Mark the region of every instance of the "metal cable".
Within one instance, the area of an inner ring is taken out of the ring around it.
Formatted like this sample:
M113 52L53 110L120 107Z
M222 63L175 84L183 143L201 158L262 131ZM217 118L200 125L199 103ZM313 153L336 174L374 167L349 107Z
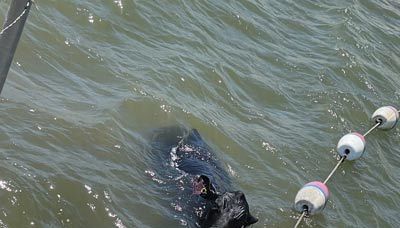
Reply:
M341 158L333 169L328 176L324 181L323 183L326 184L336 171L340 165L342 163L343 163L346 158L346 155L342 157ZM296 223L294 227L295 228L297 228L306 214L307 212L308 211L304 210L299 218ZM363 135L364 137L366 136L379 126L379 125L383 122L379 121L370 129Z
M326 184L331 177L337 169L342 162L346 159L346 156L345 156L341 157L341 158L337 164L328 176L323 183ZM362 136L366 137L364 136L366 136L379 126L382 122L380 121L378 122Z
M328 176L324 181L323 183L326 184L328 181L332 176L339 166L346 158L346 156L345 156L341 157L341 158L337 164Z
M324 181L323 183L326 184L336 171L340 165L345 160L347 156L345 155L342 157L341 158L333 169L328 176ZM382 124L382 121L378 120L374 126L372 127L364 134L362 135L365 137L378 127L378 126ZM296 223L294 227L295 228L299 227L298 226L301 222L304 217L307 213L307 211L305 208L304 210L299 218ZM397 112L400 113L400 110Z
M26 5L24 9L18 17L12 22L8 25L3 28L0 32L0 36L1 35L6 31L9 29L18 22L27 11L28 7L30 6L31 0L28 0Z
M338 168L342 162L346 159L346 156L343 156L336 165L328 176L323 183L326 184L328 181L332 176ZM299 225L306 214L307 212L306 208L302 213L298 220L297 221L294 227L295 228L299 227L297 226Z
M374 125L374 126L363 135L365 137L366 136L375 129L383 122L379 121Z
M307 212L308 211L304 210L299 218L296 223L294 227L295 228L299 227L297 226L299 225L306 214Z

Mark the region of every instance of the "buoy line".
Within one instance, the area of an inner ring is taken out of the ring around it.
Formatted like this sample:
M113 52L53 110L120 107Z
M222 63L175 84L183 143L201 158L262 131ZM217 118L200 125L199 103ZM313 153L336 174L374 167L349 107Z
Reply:
M342 156L338 163L337 164L328 176L324 181L323 183L326 184L328 181L333 175L337 169L340 165L342 163L343 163L347 156L347 154L343 156ZM381 124L381 121L377 121L377 123L370 129L365 133L362 135L365 137L375 129Z
M365 137L380 125L381 123L379 120L373 127L364 134L362 135Z
M345 156L341 157L341 158L337 164L328 176L324 181L323 184L326 184L328 181L333 175L342 162L344 162L344 161L346 158L346 156Z
M304 210L299 218L296 223L294 227L295 228L299 227L298 226L301 222L303 218L307 213L307 212L308 211Z
M329 190L326 184L336 171L340 165L346 160L354 160L359 158L364 154L366 144L365 137L376 129L388 130L394 128L398 121L400 112L391 106L385 106L378 109L373 113L371 118L375 125L369 129L366 133L362 134L355 132L349 133L343 136L339 141L337 145L337 151L341 158L325 180L324 182L316 181L310 182L304 185L298 192L295 198L295 203L294 208L301 214L296 223L294 228L298 227L302 220L307 215L312 215L321 212L326 206L329 196Z

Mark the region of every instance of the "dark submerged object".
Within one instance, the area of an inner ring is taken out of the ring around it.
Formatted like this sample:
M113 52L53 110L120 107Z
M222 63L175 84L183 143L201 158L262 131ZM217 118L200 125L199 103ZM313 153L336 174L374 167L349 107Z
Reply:
M227 173L220 165L217 159L210 148L203 140L196 129L188 130L179 126L159 129L154 133L151 144L153 155L160 159L164 161L161 167L157 167L157 173L170 182L174 182L179 190L169 190L169 195L174 191L178 197L178 201L186 213L192 214L191 217L197 220L196 227L210 227L239 228L256 223L258 220L250 214L249 207L244 194L240 191L232 191L231 182ZM191 188L183 188L188 186Z
M3 29L0 29L0 31L10 25L13 25L5 30L3 34L0 34L0 92L1 92L7 76L14 54L16 49L30 9L32 2L31 0L12 0L5 20L3 25Z

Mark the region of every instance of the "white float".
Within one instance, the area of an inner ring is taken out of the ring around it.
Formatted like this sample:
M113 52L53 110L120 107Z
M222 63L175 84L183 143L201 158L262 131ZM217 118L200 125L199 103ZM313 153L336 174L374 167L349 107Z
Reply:
M324 208L328 200L329 196L329 191L327 187L324 183L318 181L314 181L306 184L300 189L295 198L295 209L301 213L305 211L309 214L315 214L321 212Z
M354 160L360 158L365 150L365 144L366 144L364 136L358 133L354 132L355 133L351 133L347 134L340 139L337 146L337 150L341 157L346 156L346 160Z
M385 107L381 107L374 112L372 116L372 120L376 123L380 122L381 124L377 127L380 129L389 130L387 129L392 129L396 124L399 118L399 112L394 107L390 106L383 106Z

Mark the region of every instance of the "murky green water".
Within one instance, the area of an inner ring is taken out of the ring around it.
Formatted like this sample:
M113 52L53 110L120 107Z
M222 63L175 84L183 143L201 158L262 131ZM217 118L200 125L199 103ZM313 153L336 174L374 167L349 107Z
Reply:
M385 105L400 106L400 28L400 4L396 1L280 1L276 0L198 1L169 0L161 1L117 0L113 1L37 0L30 14L5 86L1 95L0 110L0 225L6 227L168 227L191 226L191 221L184 221L167 196L161 193L162 184L147 174L158 171L148 165L148 136L152 129L177 124L197 129L216 152L237 188L245 192L253 213L261 221L252 227L293 227L299 214L291 210L295 195L304 183L325 178L337 162L336 145L341 136L350 131L367 131L371 125L369 117L376 108ZM400 132L397 128L388 132L376 131L367 138L367 151L361 159L343 164L330 182L331 197L323 213L306 219L302 227L398 227L400 223L400 177ZM9 1L0 1L0 18L4 18Z

